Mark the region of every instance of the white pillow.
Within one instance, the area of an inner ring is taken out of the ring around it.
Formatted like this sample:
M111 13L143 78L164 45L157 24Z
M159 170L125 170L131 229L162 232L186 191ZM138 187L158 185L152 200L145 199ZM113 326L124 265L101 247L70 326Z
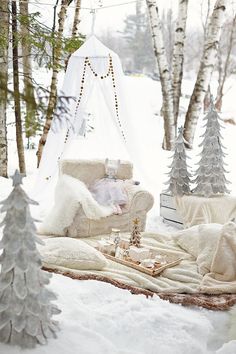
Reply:
M199 231L199 225L195 225L195 226L185 229L178 231L174 236L175 242L183 249L196 258L197 258L198 254Z
M44 239L45 245L43 246L38 246L39 251L42 257L43 264L47 266L53 265L60 266L72 269L83 270L100 270L107 266L107 261L103 254L92 247L88 245L83 241L67 237L55 237L53 238Z

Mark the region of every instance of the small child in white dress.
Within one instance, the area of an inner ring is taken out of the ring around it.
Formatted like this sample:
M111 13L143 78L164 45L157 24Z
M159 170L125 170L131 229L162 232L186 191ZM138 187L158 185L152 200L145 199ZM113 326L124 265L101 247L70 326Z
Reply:
M93 185L89 188L95 200L100 204L106 206L114 206L114 214L122 214L122 209L128 201L127 193L125 187L125 181L116 178L117 172L120 165L120 160L111 160L105 159L105 165L106 177L99 180L95 181Z

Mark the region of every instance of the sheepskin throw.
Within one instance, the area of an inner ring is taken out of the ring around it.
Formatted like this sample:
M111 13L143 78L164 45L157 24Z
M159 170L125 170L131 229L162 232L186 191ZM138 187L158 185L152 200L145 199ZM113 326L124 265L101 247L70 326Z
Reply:
M62 175L59 179L55 191L55 202L53 207L51 211L40 226L38 230L38 234L51 234L61 236L65 236L65 228L69 227L72 223L77 211L78 211L79 204L81 205L85 214L87 218L97 220L101 218L112 214L114 210L113 207L108 206L108 207L99 205L93 197L85 184L81 181L77 179L67 175Z

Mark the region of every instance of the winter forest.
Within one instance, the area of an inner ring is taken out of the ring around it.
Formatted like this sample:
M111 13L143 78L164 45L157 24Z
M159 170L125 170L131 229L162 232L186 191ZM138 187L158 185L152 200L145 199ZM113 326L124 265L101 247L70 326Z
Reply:
M236 353L236 192L235 144L236 132L236 1L230 0L0 0L0 287L0 353L115 354L231 354Z

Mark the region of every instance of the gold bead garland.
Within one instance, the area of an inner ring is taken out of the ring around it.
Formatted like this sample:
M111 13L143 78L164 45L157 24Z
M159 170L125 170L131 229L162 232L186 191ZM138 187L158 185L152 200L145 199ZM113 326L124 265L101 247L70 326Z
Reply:
M125 141L126 141L125 137L120 120L119 115L118 99L116 89L115 78L113 66L112 62L112 58L110 57L111 68L112 82L113 89L114 93L115 103L116 116L120 129L122 136L124 140Z
M116 115L117 119L124 141L126 141L125 137L119 117L119 112L118 99L116 89L115 78L113 64L111 55L109 53L109 64L107 72L105 75L101 75L99 79L104 79L110 76L111 74L112 80L112 85L114 93L115 105ZM85 57L85 58L82 77L81 81L79 97L76 104L75 113L75 117L82 98L84 86L86 71L87 66L88 66L95 77L99 77L99 75L96 73L91 64L88 57ZM67 129L66 135L64 140L64 144L68 142L67 141L69 137L69 133L70 129ZM48 180L52 177L50 176L49 176L44 179ZM59 161L62 155L62 153L61 156L57 158Z
M82 77L81 81L79 97L77 101L76 107L75 110L75 116L76 114L81 101L84 87L85 76L86 72L87 61L87 57L86 56L84 64ZM69 130L68 128L64 141L64 143L66 143L68 139L69 135Z
M110 53L109 56L109 64L107 73L104 75L100 76L100 79L104 79L108 77L110 74L113 68L112 65L112 59ZM85 60L88 66L95 77L98 77L99 76L95 71L92 66L90 61L88 57L86 57Z
M89 57L85 57L83 71L81 82L79 97L76 104L75 113L75 117L76 115L82 98L84 87L84 86L86 71L86 70L88 66L95 77L99 77L100 79L104 79L110 76L111 74L112 81L112 85L114 93L115 103L116 117L124 140L126 140L125 137L120 120L119 116L119 112L118 99L116 89L115 78L113 64L111 55L109 53L109 63L107 73L104 75L99 75L93 68L89 59ZM69 130L68 128L64 143L66 143L68 139L69 134Z
M88 63L88 57L85 57L85 59L84 64L82 77L81 82L80 89L79 98L78 98L75 110L75 116L76 116L78 109L79 106L82 98L84 86L86 72L86 68Z
M67 129L67 130L64 142L65 144L67 142L69 135L69 129Z

